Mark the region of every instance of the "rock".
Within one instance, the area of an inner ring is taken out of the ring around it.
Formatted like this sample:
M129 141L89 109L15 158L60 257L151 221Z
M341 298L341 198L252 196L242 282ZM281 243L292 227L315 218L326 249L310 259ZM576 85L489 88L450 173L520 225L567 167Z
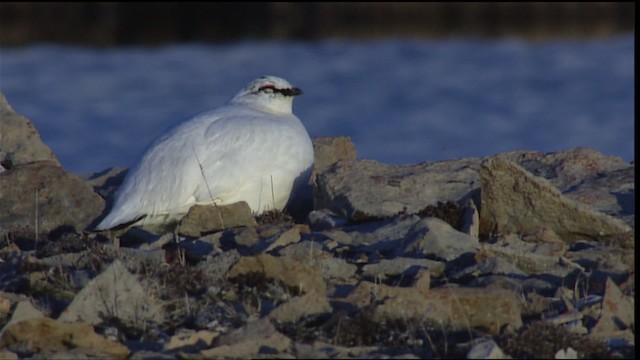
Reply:
M98 195L78 176L66 172L60 167L50 162L36 162L17 166L0 174L0 201L2 205L0 212L0 228L5 232L10 232L34 234L45 234L63 225L69 225L78 230L85 230L104 208L104 200Z
M557 351L554 357L556 359L578 359L578 353L572 348L570 347L565 349L561 349Z
M229 229L225 231L220 238L220 246L225 250L236 249L244 254L253 254L252 247L259 247L261 240L261 236L259 235L256 227L241 227L239 228ZM262 247L267 248L264 244ZM247 249L247 251L242 251Z
M355 161L356 157L356 150L354 145L349 137L337 137L314 137L312 141L314 149L315 159L314 170L311 180L315 179L315 175L324 171L339 161Z
M50 162L52 165L60 167L61 165L59 161L48 146L42 141L38 132L31 121L23 116L15 112L8 102L4 94L0 93L0 117L2 120L0 135L0 169L10 169L16 166L33 162L44 161Z
M478 343L474 344L467 354L467 359L507 359L511 357L506 356L500 347L496 344L494 340L489 339Z
M396 251L399 256L403 253L403 248L399 246L403 242L410 232L415 231L415 225L421 220L419 216L416 215L402 216L383 221L376 221L343 229L349 234L347 245L357 245L363 247L369 247L374 249L390 245L397 248ZM333 233L340 233L332 231L324 233L331 237Z
M544 178L537 177L502 156L496 156L483 162L481 168L481 197L480 232L485 235L514 233L526 235L534 233L545 227L555 231L564 241L575 241L586 237L596 239L612 235L630 232L630 228L620 220L598 212L565 197Z
M550 274L552 273L565 275L574 269L563 264L560 257L536 254L526 250L491 244L482 244L481 250L476 255L476 261L481 262L489 258L501 258L523 272L528 275L545 273Z
M317 176L317 182L314 193L314 209L327 208L339 215L354 221L360 221L376 217L388 217L403 213L415 214L429 205L435 206L440 202L467 200L479 186L478 168L480 160L472 158L411 165L387 165L371 160L363 160L352 162L340 162Z
M14 324L18 323L22 321L45 316L41 311L37 309L28 300L24 300L17 303L13 312L11 318L4 326L0 332L0 338L5 331L5 330Z
M86 177L86 182L93 187L94 191L102 196L107 202L107 208L110 208L116 192L123 182L129 168L115 167L91 174Z
M503 153L503 156L516 163L534 175L542 177L547 179L563 193L583 184L586 179L602 177L604 174L611 173L624 169L633 168L633 165L625 162L620 158L615 156L607 156L595 150L582 147L557 152L545 153L534 151L518 151Z
M333 229L333 228L345 226L347 223L346 219L339 216L328 209L318 209L310 212L307 217L306 221L309 225L312 230L319 231Z
M405 249L405 253L412 254L418 253L421 254L447 260L452 260L467 252L475 253L479 248L478 240L468 235L454 229L447 223L437 218L424 218L415 224L409 232L404 242Z
M190 208L189 212L182 219L178 227L178 233L185 236L198 237L220 230L243 226L255 226L256 222L249 206L246 202L242 201L237 203L226 205L196 205Z
M214 341L214 347L210 349L201 351L199 354L180 354L180 358L189 359L231 358L255 358L260 354L265 352L272 355L283 353L291 348L292 342L289 338L278 332L272 324L269 319L264 318L251 323L243 327L221 336Z
M290 287L299 289L301 293L305 294L314 293L324 297L325 291L325 286L322 274L319 269L309 268L294 260L287 258L276 257L266 254L260 254L260 255L248 257L243 257L228 271L228 277L232 279L236 277L254 272L262 274L268 279L279 280Z
M476 264L454 272L447 275L449 279L458 280L474 277L479 277L487 275L505 275L518 278L525 278L528 276L524 272L506 260L498 257L493 257L489 258L486 258Z
M385 285L377 285L381 288L385 288L388 295L386 299L378 297L384 301L374 309L373 319L377 322L388 320L419 319L435 326L443 326L449 329L462 330L473 328L481 328L493 334L498 334L504 326L508 325L516 329L522 327L522 321L520 311L520 304L514 293L506 290L492 289L460 288L453 287L441 288L433 288L426 292L411 288L392 288Z
M97 334L91 326L85 323L67 323L44 317L40 317L21 321L8 327L0 339L0 348L21 343L26 344L28 352L63 352L72 349L82 349L83 353L89 354L100 357L107 356L117 359L125 359L130 353L127 347L121 344L112 342Z
M301 238L300 232L301 228L295 226L290 229L284 231L276 236L275 241L271 242L265 251L270 252L275 249L285 247L288 245L293 244L299 242Z
M443 272L445 266L443 262L421 258L398 257L391 259L383 259L376 263L367 264L362 267L362 275L383 280L389 277L397 277L401 276L408 277L413 277L422 269L428 269L434 276L440 276Z
M629 297L624 296L618 287L612 280L608 279L606 282L604 296L602 303L602 308L599 319L589 333L589 337L599 340L605 340L609 338L623 338L629 340L634 340L634 335L631 329L635 328L635 310L633 300Z
M18 355L6 349L0 349L0 359L7 360L19 360Z
M305 241L293 244L279 251L280 256L290 258L303 264L321 270L325 280L334 279L350 279L358 270L356 265L350 264L343 259L332 256L332 254L325 250L321 244L313 241Z
M184 331L176 334L170 338L169 342L165 343L163 349L167 351L196 352L211 347L213 340L219 336L219 333L205 330L195 331L191 330L189 331Z
M315 293L309 293L304 295L295 297L273 309L268 315L268 318L281 323L291 322L295 322L307 316L317 315L325 313L330 313L332 309L326 296Z
M129 272L120 260L116 259L113 263L79 292L71 303L60 316L59 320L68 322L81 321L94 325L100 324L104 317L114 317L126 322L136 324L147 321L152 322L158 322L162 321L164 313L152 294L142 286L137 277Z

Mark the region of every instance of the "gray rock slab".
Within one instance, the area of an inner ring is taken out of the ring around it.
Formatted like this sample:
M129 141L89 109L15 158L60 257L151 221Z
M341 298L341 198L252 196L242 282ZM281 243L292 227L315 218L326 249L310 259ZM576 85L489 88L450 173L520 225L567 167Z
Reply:
M411 165L389 165L370 160L342 161L317 176L317 182L314 193L314 209L328 208L340 216L356 221L365 220L371 217L388 217L403 213L416 213L430 205L436 206L438 202L457 201L473 195L471 193L479 187L478 170L480 159L474 158L434 162Z
M237 203L226 205L196 205L190 208L189 212L182 219L178 227L178 233L185 236L197 237L220 230L242 226L255 226L256 222L249 206L246 202L242 201Z
M432 217L422 219L413 226L408 233L404 243L404 249L405 253L410 254L420 253L429 256L447 260L452 260L467 252L475 253L479 248L478 240L469 235L456 230L443 220Z
M349 137L339 136L333 136L329 137L316 137L312 138L315 158L314 171L314 175L322 172L334 164L339 161L354 161L357 157L355 146Z
M59 166L49 161L40 161L17 166L0 174L0 228L7 232L46 233L62 225L69 225L78 230L85 230L104 209L104 200L79 176L69 173Z
M102 316L112 316L136 324L147 321L160 322L163 318L163 312L158 302L143 286L137 277L129 272L120 260L116 260L78 293L71 303L60 316L59 320L69 322L82 321L95 326L103 321Z
M30 319L43 317L44 316L43 312L35 308L32 303L28 300L24 300L17 303L9 320L0 331L0 338L7 328L19 322Z
M609 173L628 168L634 166L615 156L607 156L595 150L583 147L578 147L568 150L548 153L544 153L536 151L518 151L502 153L502 155L521 166L534 175L546 178L555 186L560 190L564 192L582 183L585 179L601 177L604 174Z
M398 319L416 318L451 329L466 329L479 327L487 330L493 334L497 334L503 326L509 325L516 329L522 327L521 306L513 291L498 289L460 288L434 288L425 293L417 290L388 298L380 305L376 307L373 316L375 321Z
M0 165L0 169L4 168L9 162L13 166L39 161L49 161L55 165L61 166L59 161L52 151L42 140L37 130L31 121L25 117L15 112L8 102L4 94L0 93L0 162L5 165Z
M326 313L330 313L332 309L326 296L315 293L310 293L301 296L297 296L292 298L286 302L281 304L270 312L268 315L269 318L282 323L295 322L306 316L316 315Z
M278 332L268 318L264 318L248 324L241 328L221 336L214 341L214 347L210 349L201 351L197 356L184 353L180 354L180 358L190 359L193 358L219 358L250 358L255 357L259 354L261 349L268 348L278 353L284 352L290 349L292 345L291 339Z
M597 239L608 236L630 232L631 228L620 220L596 211L585 205L564 197L561 192L545 179L532 174L503 156L497 156L484 161L481 168L481 195L480 232L485 235L514 233L526 235L535 233L544 227L555 231L565 242L587 238Z
M356 265L348 263L344 259L336 258L319 243L311 241L303 241L298 243L292 244L283 249L279 253L280 256L290 258L304 264L321 270L325 279L348 279L355 275L357 269Z
M443 262L420 258L397 257L392 259L383 259L377 263L364 265L362 269L362 273L364 276L368 276L384 280L385 279L390 276L413 276L417 274L420 269L428 269L435 276L441 275L444 270L444 264Z

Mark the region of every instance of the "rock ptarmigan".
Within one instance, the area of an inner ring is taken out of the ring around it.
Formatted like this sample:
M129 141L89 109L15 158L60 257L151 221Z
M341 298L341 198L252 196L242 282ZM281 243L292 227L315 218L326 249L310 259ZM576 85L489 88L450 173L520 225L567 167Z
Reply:
M314 152L312 142L303 124L292 112L293 97L303 92L283 79L272 76L264 76L254 80L236 94L226 105L194 117L178 125L152 143L145 153L129 171L117 194L111 212L96 226L95 230L104 230L126 225L162 224L180 219L193 205L201 204L223 205L245 200L255 214L274 209L281 210L306 186L314 164Z

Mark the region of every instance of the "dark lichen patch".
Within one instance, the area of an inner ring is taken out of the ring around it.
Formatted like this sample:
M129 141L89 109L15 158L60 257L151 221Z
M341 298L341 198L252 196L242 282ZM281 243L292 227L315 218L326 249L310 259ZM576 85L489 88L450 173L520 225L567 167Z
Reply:
M436 205L429 205L424 208L415 214L421 217L435 217L440 219L446 222L450 225L455 229L460 229L462 225L461 222L464 211L464 207L460 206L458 203L450 201L445 202L445 203L438 201Z
M507 354L514 358L532 359L539 358L555 358L555 354L560 350L565 349L572 348L577 351L580 358L610 358L611 354L608 353L607 348L604 343L595 341L575 333L573 333L561 326L557 326L548 322L542 321L536 321L513 333L504 335L500 337L496 341L503 350Z
M277 330L297 342L304 343L311 343L319 341L342 347L378 347L380 353L393 354L397 355L409 353L422 358L466 358L466 350L459 348L454 344L470 340L472 336L479 336L475 331L450 331L436 325L414 319L378 321L374 320L373 311L375 303L352 315L346 311L337 311L332 314L327 314L303 318L295 323L275 323Z
M259 225L268 224L293 224L294 222L292 216L283 211L275 210L270 210L263 213L255 217L256 221Z

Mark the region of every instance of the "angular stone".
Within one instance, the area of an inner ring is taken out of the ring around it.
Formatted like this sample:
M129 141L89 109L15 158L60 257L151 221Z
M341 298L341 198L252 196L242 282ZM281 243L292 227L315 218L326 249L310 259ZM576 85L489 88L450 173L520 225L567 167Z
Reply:
M0 169L4 168L9 169L15 166L32 162L43 161L48 161L59 167L61 166L60 162L51 150L41 139L37 130L31 121L25 117L15 112L8 102L4 94L0 93Z
M226 205L196 205L190 208L189 212L182 219L178 227L178 233L185 236L198 237L217 231L242 226L252 226L257 225L250 208L246 202L242 201L237 203Z
M276 330L268 318L264 318L248 324L241 328L219 337L214 342L214 347L210 349L201 351L199 354L180 354L180 358L189 359L234 358L254 358L258 356L262 350L268 349L270 352L281 353L290 349L292 345L292 340Z
M383 259L376 263L368 264L364 265L362 269L362 275L384 280L388 277L407 276L414 276L422 269L427 269L434 275L439 276L444 270L445 266L443 262L421 258L396 257L392 259Z
M126 346L108 340L94 331L93 327L88 324L79 322L75 323L67 323L44 317L40 317L22 321L8 327L0 339L0 348L17 343L25 342L29 351L36 352L45 352L49 351L62 352L72 349L82 349L86 353L101 357L106 356L117 359L124 359L131 353Z
M199 331L190 331L186 333L177 333L171 337L169 341L165 343L163 349L166 351L175 351L196 352L210 347L214 339L220 335L219 333L205 330Z
M326 171L318 175L314 196L314 209L326 208L343 217L353 220L364 220L374 217L388 217L403 213L415 214L429 205L435 206L438 202L457 201L470 197L479 186L478 168L480 160L471 158L448 161L434 162L411 165L389 165L370 160L361 160L353 162L340 162Z
M354 145L349 137L339 136L333 136L331 137L314 137L312 141L314 149L315 159L313 180L314 175L322 172L338 161L354 161L356 158L356 150Z
M316 315L324 313L329 313L332 309L326 296L315 293L309 293L304 295L291 298L290 300L280 305L274 309L268 314L268 318L284 323L289 322L295 322L306 316Z
M430 217L422 219L411 228L404 242L405 248L405 253L418 253L447 260L452 260L465 253L470 252L475 253L479 248L478 240L466 234L456 230L447 223L437 218Z
M591 338L603 340L615 337L620 337L629 339L633 339L633 333L627 330L635 328L635 310L632 298L624 296L616 284L611 279L607 279L605 286L605 290L600 317L595 325L591 330L589 335Z
M158 322L162 321L164 313L159 304L149 292L142 286L137 277L129 272L120 260L116 260L79 292L71 303L60 316L59 320L68 322L83 321L95 326L103 321L103 316L108 316L134 323L138 323L142 321L153 321Z
M569 191L582 183L587 179L600 177L604 174L634 167L617 156L607 156L593 149L581 147L571 149L557 152L545 153L534 151L520 151L508 152L501 154L505 157L521 166L534 175L542 177L547 179L562 192Z
M467 354L467 359L509 359L510 357L506 356L502 350L495 342L492 338L487 340L474 344Z
M280 256L287 257L309 266L321 270L325 280L334 279L348 279L352 277L358 269L356 265L348 263L343 259L331 256L332 254L324 250L322 245L316 242L310 241L305 241L292 244L283 249L279 252Z
M418 319L447 328L458 330L473 328L481 328L493 334L498 334L503 326L508 325L515 329L520 328L522 324L520 304L514 293L507 290L446 287L448 288L433 288L426 292L411 288L387 288L387 297L384 302L376 307L373 315L374 321L394 320L400 320L409 318ZM379 287L386 287L384 284Z
M288 286L299 289L303 294L314 293L324 296L325 292L325 285L321 271L304 265L294 260L288 258L276 257L266 254L260 254L260 255L248 257L243 257L228 271L228 278L234 278L238 276L248 274L253 272L262 274L269 279L279 280Z
M27 300L24 300L17 303L10 319L0 332L0 337L4 332L8 328L12 325L25 320L42 317L45 315L42 312L34 307L31 302Z
M104 207L104 200L87 184L78 176L67 172L62 168L49 161L41 161L17 166L0 174L0 228L7 232L34 233L45 234L62 225L71 225L78 231L86 229L102 211Z
M620 220L598 212L584 205L564 197L559 190L554 187L546 179L535 176L503 156L496 156L483 162L480 173L481 181L481 203L480 232L485 235L514 233L526 235L533 234L545 227L554 231L565 241L579 240L586 238L601 239L602 237L630 232L631 228Z

